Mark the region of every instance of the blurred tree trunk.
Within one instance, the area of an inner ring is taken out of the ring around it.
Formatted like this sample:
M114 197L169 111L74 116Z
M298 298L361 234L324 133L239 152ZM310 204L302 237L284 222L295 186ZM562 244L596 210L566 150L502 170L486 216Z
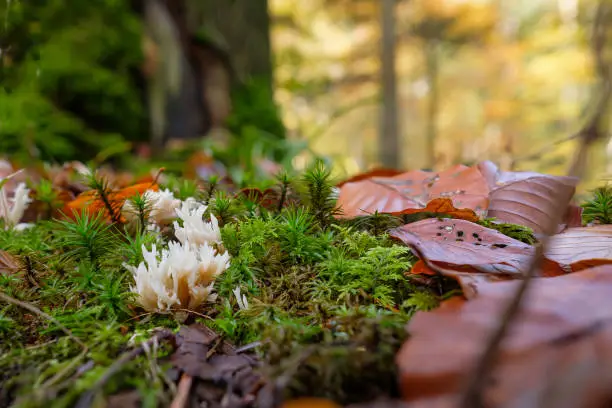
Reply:
M231 91L233 86L253 78L264 81L272 98L273 81L270 39L270 20L267 0L237 0L229 1L207 0L140 0L145 13L158 4L174 23L174 34L167 34L172 30L166 30L161 37L176 36L180 44L180 54L171 56L175 51L168 47L164 49L160 45L159 25L161 12L156 19L149 19L146 26L150 36L155 37L158 70L174 66L166 60L171 57L178 60L180 77L180 90L176 93L171 93L167 84L158 84L163 76L150 74L150 78L158 83L149 87L160 93L159 87L164 88L165 121L152 118L153 123L163 123L165 131L164 139L189 139L203 136L213 129L222 127L231 110ZM151 112L155 116L161 115L158 107ZM156 92L149 90L149 98Z
M229 1L207 0L190 0L194 5L194 9L198 11L193 14L190 23L192 30L198 26L201 28L203 36L215 43L229 53L238 80L244 81L251 77L255 77L266 80L272 88L272 66L270 36L270 19L268 7L268 0L237 0ZM198 22L194 16L198 14L202 17Z
M428 101L426 125L426 163L428 168L434 169L437 163L436 150L436 142L438 129L437 125L439 109L439 91L438 87L439 65L438 49L436 40L424 41L424 49L426 64L426 76L428 88Z
M380 161L383 166L391 168L398 168L400 164L400 154L398 120L397 82L395 66L396 57L395 53L396 49L395 26L395 8L396 0L382 0L381 9L381 77L382 99L381 125L380 130L379 141Z

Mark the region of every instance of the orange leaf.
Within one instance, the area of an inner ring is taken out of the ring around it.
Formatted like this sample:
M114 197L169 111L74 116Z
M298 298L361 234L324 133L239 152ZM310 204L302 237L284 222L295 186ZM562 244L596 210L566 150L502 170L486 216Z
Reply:
M290 400L284 403L281 407L284 408L340 408L342 406L330 400L322 398L314 398L304 397L301 398Z
M367 179L374 177L389 177L396 176L403 173L402 171L393 169L381 168L376 168L366 172L358 174L347 179L337 184L336 187L340 187L346 183L359 181Z
M437 272L436 272L427 266L422 260L418 260L413 266L410 272L411 274L428 275L437 275Z
M455 207L466 207L477 211L481 211L487 208L489 189L486 180L477 167L470 167L459 165L437 173L416 170L390 177L374 177L354 182L348 182L341 187L337 204L344 209L344 217L351 217L376 212L397 212L409 209L423 209L428 202L435 198L449 198Z
M459 209L455 208L451 199L447 198L435 198L429 202L425 208L419 209L407 209L397 212L392 213L392 215L399 216L407 214L412 214L425 212L445 214L453 217L457 219L462 219L473 222L477 222L479 218L473 210L469 209Z
M80 194L72 201L66 204L62 212L72 219L74 215L74 212L78 213L84 209L91 213L97 213L101 211L107 212L107 217L110 217L106 205L95 190L89 190ZM150 182L145 182L126 187L122 189L109 192L108 196L108 200L113 210L119 213L126 199L128 199L138 194L143 194L148 190L159 191L159 186Z

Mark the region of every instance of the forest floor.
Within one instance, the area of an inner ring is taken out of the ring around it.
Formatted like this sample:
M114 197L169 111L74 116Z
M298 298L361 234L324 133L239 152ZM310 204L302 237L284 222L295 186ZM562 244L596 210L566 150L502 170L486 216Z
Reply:
M500 346L492 373L494 381L481 386L481 396L494 406L557 407L604 406L611 401L608 343L612 288L612 187L602 187L580 206L572 201L577 179L536 173L501 172L490 162L455 167L439 172L377 170L337 183L323 164L317 161L301 175L284 173L254 188L239 188L226 178L191 179L154 171L142 177L71 163L61 166L18 170L4 162L0 170L0 258L0 407L275 407L456 407L491 336L504 320L501 315L530 270L536 275L515 323ZM560 220L541 255L537 252L556 213Z

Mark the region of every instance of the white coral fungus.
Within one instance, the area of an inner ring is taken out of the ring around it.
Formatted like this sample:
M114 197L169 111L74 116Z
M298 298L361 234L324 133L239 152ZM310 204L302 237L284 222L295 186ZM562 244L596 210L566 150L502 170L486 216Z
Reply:
M148 190L144 193L143 197L150 207L149 221L159 225L164 225L169 223L178 216L177 215L176 211L181 204L181 200L175 198L173 193L169 189L158 191ZM124 216L129 221L135 220L137 217L137 210L131 200L126 200L122 210Z
M5 228L16 227L24 214L31 200L29 197L30 190L26 187L25 183L19 183L13 193L13 197L9 198L5 188L2 187L2 181L5 179L0 179L0 218L4 220Z
M212 213L210 216L210 222L203 221L203 215L207 208L205 205L198 205L193 201L187 200L182 204L181 208L176 210L178 217L184 222L181 227L178 222L174 222L175 235L180 242L184 245L188 243L198 246L202 245L206 243L212 244L221 242L221 236L218 221Z
M145 260L137 267L126 265L124 266L134 274L136 286L131 288L133 292L137 293L140 304L148 311L167 311L171 309L185 309L194 310L206 301L214 301L215 296L212 292L215 278L229 267L229 253L218 254L214 248L207 244L197 247L174 242L170 242L167 249L162 249L159 255L155 244L149 252L143 245L142 252Z
M232 290L233 293L237 300L238 305L241 310L245 310L248 309L249 305L246 295L242 294L240 286L238 286Z

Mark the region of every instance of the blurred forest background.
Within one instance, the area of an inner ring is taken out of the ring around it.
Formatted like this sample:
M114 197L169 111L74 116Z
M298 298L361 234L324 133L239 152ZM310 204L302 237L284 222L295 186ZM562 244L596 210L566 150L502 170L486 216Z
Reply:
M600 90L590 32L599 2L593 0L31 0L0 0L0 82L0 152L19 164L38 159L55 161L78 160L113 164L139 170L145 162L165 165L170 171L188 165L190 171L203 177L203 167L227 170L233 178L246 183L282 167L302 168L315 156L327 158L339 175L350 175L376 166L439 169L458 163L469 164L488 159L508 170L528 170L559 174L566 171L576 140L571 138L592 115L594 95ZM588 187L600 183L612 170L612 145L608 140L592 149ZM610 131L609 105L600 125ZM610 62L612 50L604 50L601 56Z

